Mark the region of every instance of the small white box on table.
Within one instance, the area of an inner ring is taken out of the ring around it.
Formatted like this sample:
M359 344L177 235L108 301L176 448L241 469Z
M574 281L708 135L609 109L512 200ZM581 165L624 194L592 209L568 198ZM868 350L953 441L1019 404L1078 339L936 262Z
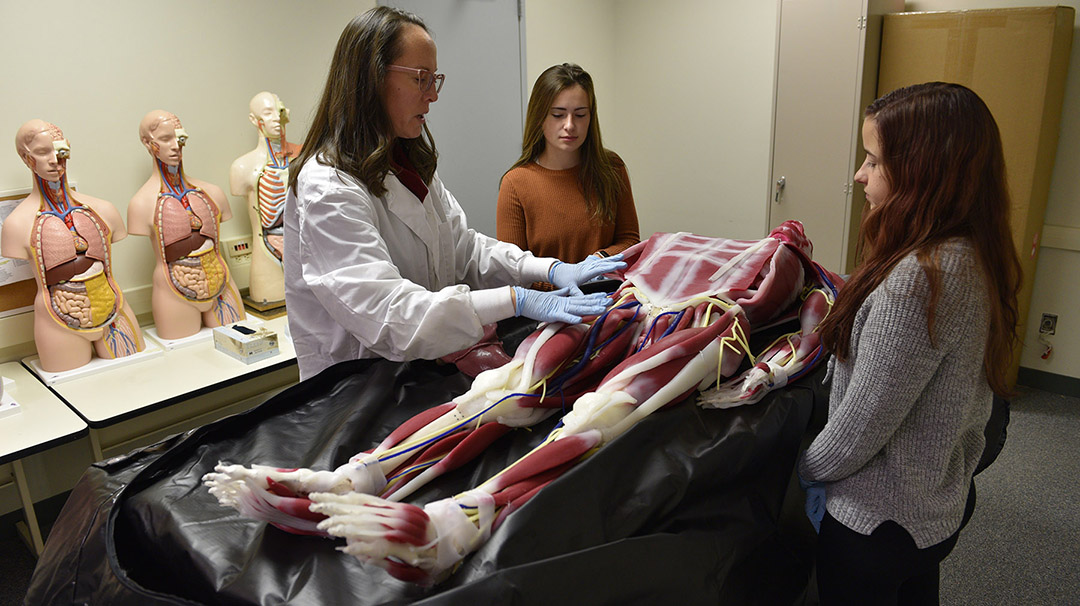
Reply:
M277 355L279 351L278 338L277 333L264 327L252 328L241 323L213 328L213 335L215 348L241 361L250 364Z

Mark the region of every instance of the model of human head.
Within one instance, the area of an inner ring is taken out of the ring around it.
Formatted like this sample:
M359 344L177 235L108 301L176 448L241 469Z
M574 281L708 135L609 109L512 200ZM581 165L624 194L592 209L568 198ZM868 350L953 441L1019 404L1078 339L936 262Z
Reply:
M70 147L62 132L57 126L39 119L33 119L23 124L17 132L15 144L17 153L30 170L43 180L51 182L58 181L66 172L66 162L70 155Z
M171 113L163 110L153 110L145 115L140 123L139 132L141 141L151 155L164 164L170 166L178 166L182 160L182 150L188 137L178 117Z
M249 121L259 129L261 135L270 139L278 139L283 136L284 126L289 120L289 111L275 94L265 91L255 94L249 104Z

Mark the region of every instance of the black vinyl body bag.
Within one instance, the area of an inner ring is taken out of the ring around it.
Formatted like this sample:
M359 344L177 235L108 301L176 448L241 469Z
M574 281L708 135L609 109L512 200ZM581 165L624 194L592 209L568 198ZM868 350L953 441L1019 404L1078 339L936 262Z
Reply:
M714 603L737 596L766 595L787 572L778 568L740 575L738 566L776 534L781 505L813 406L825 406L824 367L753 405L726 410L701 410L693 398L651 415L549 485L503 523L448 579L430 588L406 583L337 550L345 541L290 534L219 505L200 479L219 462L333 469L358 452L369 449L407 418L466 391L472 380L452 367L429 362L394 363L382 360L343 362L281 393L256 408L90 467L71 493L36 568L26 600L28 604L226 604L391 604ZM557 422L558 415L537 426L510 431L476 460L434 481L407 500L418 505L474 488L540 443Z

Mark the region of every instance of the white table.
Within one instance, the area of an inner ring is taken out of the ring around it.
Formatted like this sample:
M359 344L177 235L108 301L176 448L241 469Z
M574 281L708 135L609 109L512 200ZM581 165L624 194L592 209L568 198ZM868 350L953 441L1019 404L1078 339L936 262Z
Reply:
M285 334L287 316L265 321L260 325L277 333L280 353L269 358L249 364L238 360L216 349L212 340L166 351L161 355L101 372L53 383L50 388L88 424L91 443L96 461L104 458L100 439L97 430L237 383L255 378L295 364L295 352L291 341Z
M19 412L0 418L0 464L12 462L17 488L26 520L26 533L23 537L36 555L40 555L43 550L43 543L21 458L76 440L88 433L87 423L71 410L33 375L17 362L0 364L0 375L15 381L5 389L5 395L11 396L19 405ZM24 530L20 524L20 533Z

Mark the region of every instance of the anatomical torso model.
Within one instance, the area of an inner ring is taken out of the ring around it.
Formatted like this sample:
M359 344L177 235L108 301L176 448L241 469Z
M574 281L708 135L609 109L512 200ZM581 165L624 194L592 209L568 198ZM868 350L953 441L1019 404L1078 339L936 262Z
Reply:
M187 136L177 116L161 110L153 110L145 116L140 125L140 138L153 158L154 172L133 197L128 207L128 223L131 234L150 236L156 260L152 283L152 311L158 335L167 339L180 339L195 334L204 326L215 327L245 319L245 314L240 295L218 246L220 222L231 218L231 211L223 190L209 183L189 177L183 172L182 155Z
M113 278L111 244L127 235L122 218L111 203L80 193L76 195L68 186L66 166L71 150L61 130L52 124L34 119L21 126L16 137L16 149L20 157L34 173L32 192L9 215L3 225L1 254L6 257L32 260L39 289L34 301L34 337L42 369L49 372L69 371L87 364L95 353L101 358L114 359L134 354L144 349L144 342L136 319Z
M282 216L289 176L289 161L299 153L300 146L287 142L285 136L285 125L288 121L288 111L274 93L260 92L251 99L249 119L259 132L259 142L254 149L235 160L230 171L230 190L233 195L245 197L252 228L253 245L251 258L249 296L255 302L266 303L284 300Z

